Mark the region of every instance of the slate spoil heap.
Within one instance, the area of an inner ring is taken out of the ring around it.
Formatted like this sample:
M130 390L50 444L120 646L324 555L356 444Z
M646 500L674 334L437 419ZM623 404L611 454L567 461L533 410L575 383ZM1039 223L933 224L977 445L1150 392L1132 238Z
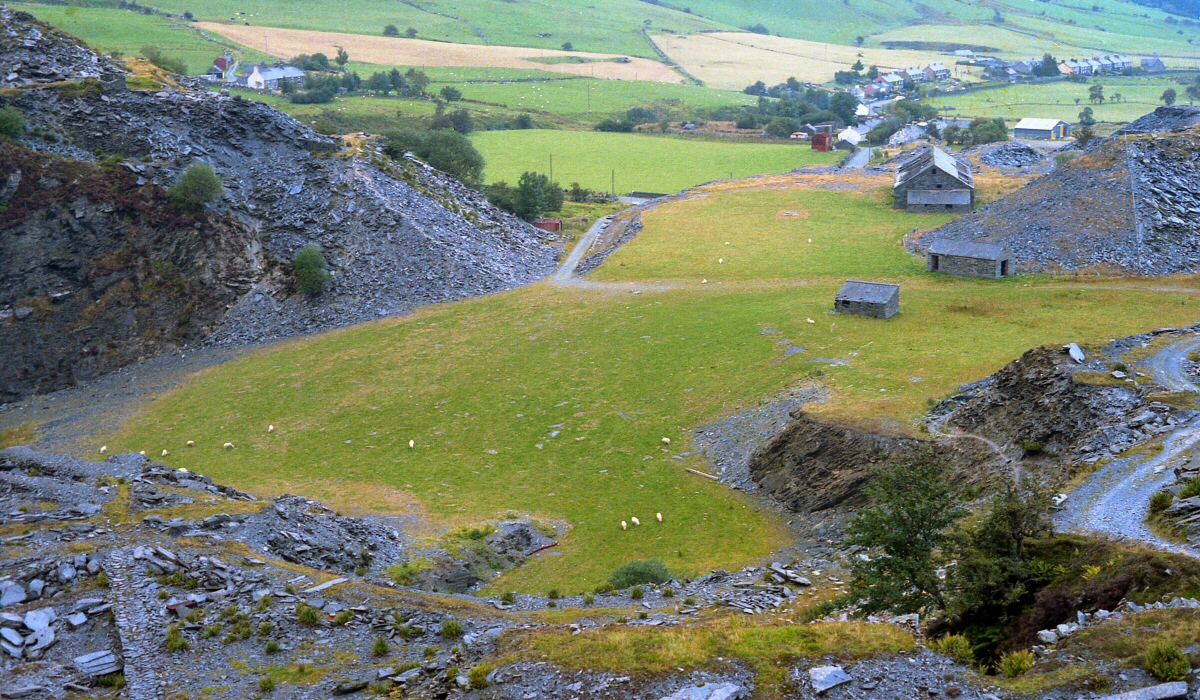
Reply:
M911 248L922 256L936 240L964 240L1005 244L1014 254L1018 270L1036 272L1100 270L1147 275L1193 273L1200 270L1200 167L1194 154L1200 151L1200 108L1161 108L1111 139L1095 139L1082 151L1071 151L1063 165L1001 200L919 238Z
M1008 142L1000 146L989 150L980 156L980 161L987 166L998 168L1023 168L1042 164L1046 157L1043 153L1025 144L1017 142Z
M7 203L0 231L0 345L30 349L0 361L0 401L75 384L143 357L205 342L239 347L332 328L408 311L416 306L492 293L528 283L551 273L557 260L556 237L492 206L482 194L414 159L390 160L375 140L356 140L352 148L260 103L210 91L196 81L180 77L180 87L154 91L128 90L119 67L25 14L3 10L5 40L0 46L0 66L27 65L31 51L59 67L52 75L71 84L21 77L18 88L0 98L26 115L27 135L1 154L11 166L0 181L0 208ZM199 215L179 211L163 195L187 167L200 160L211 165L224 182L224 197ZM305 245L319 245L329 262L331 288L315 298L295 290L290 262ZM121 186L105 187L102 175L88 187L43 172L73 161L92 164ZM88 339L63 332L87 310L113 315L90 325ZM96 154L120 154L121 160L98 164ZM40 340L67 337L61 348ZM178 301L169 313L149 313ZM165 292L137 293L154 284ZM21 37L39 34L29 47ZM46 153L66 160L49 162Z

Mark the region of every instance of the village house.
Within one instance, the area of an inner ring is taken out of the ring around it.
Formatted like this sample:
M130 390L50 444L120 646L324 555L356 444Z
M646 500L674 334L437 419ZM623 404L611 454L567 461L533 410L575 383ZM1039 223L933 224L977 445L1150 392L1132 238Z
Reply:
M890 318L899 312L900 287L896 285L852 280L847 280L835 297L835 312L884 319Z
M974 184L970 165L931 145L900 165L897 171L894 188L894 208L906 209L910 213L955 212L966 213L971 211L974 201Z
M303 87L306 77L304 71L293 66L281 65L269 66L261 64L250 66L236 82L251 89L266 90L281 90L281 84L285 81L297 87Z
M914 67L901 70L901 75L907 83L916 83L925 82L927 79L925 72L919 68Z
M998 279L1013 274L1013 256L1007 248L999 244L949 240L938 240L931 245L928 252L928 271L964 277Z
M1062 120L1043 118L1022 118L1014 128L1013 138L1024 139L1052 140L1070 137L1070 124Z
M229 54L227 53L215 59L210 69L200 78L212 82L229 82L233 78L239 63Z
M839 150L855 150L864 139L863 135L853 128L846 128L837 135L835 143L835 148Z
M1140 64L1142 70L1150 72L1159 72L1167 70L1165 65L1156 52L1152 58L1145 58L1141 59Z
M928 80L945 80L951 78L951 70L942 63L938 62L926 66L923 71Z

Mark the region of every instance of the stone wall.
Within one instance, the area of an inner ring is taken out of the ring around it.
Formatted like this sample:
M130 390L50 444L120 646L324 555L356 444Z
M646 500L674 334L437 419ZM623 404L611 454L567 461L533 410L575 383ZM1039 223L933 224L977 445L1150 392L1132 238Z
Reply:
M965 277L997 279L1001 277L1001 262L997 260L990 260L949 255L929 255L929 271ZM934 266L934 258L937 258L937 267ZM1009 272L1011 275L1011 261Z
M948 190L963 189L965 184L939 169L933 168L910 179L894 189L895 196L894 208L903 209L907 208L907 191L912 190ZM971 203L973 204L974 192L971 192ZM939 212L945 209L940 207Z
M835 301L835 311L842 313L884 319L889 318L899 312L899 300L897 296L887 303L882 303L840 300Z

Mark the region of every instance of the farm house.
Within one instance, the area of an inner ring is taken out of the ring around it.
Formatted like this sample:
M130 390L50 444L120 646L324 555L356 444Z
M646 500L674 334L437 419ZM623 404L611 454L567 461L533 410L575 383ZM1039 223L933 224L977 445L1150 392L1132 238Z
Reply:
M835 312L884 319L890 318L899 312L899 299L900 289L898 285L862 281L848 280L835 296Z
M1038 118L1023 118L1014 128L1014 138L1023 139L1053 140L1070 137L1070 125L1066 122L1061 120Z
M935 147L929 147L918 153L898 167L894 187L894 207L911 213L954 212L968 213L972 210L974 199L974 184L970 165Z
M950 240L938 240L931 245L928 252L928 271L965 277L997 279L1013 274L1013 255L1004 245L990 243Z

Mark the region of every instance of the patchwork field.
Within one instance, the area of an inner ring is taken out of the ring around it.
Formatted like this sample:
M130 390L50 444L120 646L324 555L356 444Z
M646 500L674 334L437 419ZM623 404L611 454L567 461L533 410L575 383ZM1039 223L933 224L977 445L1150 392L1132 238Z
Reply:
M617 62L617 55L505 46L488 46L317 31L200 22L197 26L240 43L262 49L285 59L318 52L335 56L340 45L358 61L381 65L438 66L470 66L526 69L610 79L679 83L683 78L668 66L650 59L624 57L627 62ZM553 62L538 59L569 58L592 60L586 62Z
M530 110L587 121L596 121L615 114L621 114L635 106L657 107L690 116L697 110L730 105L754 104L758 99L738 91L728 91L689 86L646 82L579 79L562 79L549 81L496 83L465 83L458 86L466 99L501 105L510 110Z
M929 402L995 370L1035 344L1095 341L1195 319L1200 307L1193 280L1024 277L994 283L930 277L899 245L904 232L939 221L890 210L885 190L870 180L836 183L828 176L768 178L742 185L710 187L647 215L645 231L592 275L598 280L624 280L610 289L557 288L543 284L281 345L211 371L156 401L106 442L114 450L172 450L166 461L263 494L292 491L389 512L419 512L436 525L466 524L517 512L570 522L571 532L556 551L503 578L494 588L576 591L591 587L623 561L655 555L680 574L732 567L763 557L786 538L775 516L684 468L709 468L691 446L689 430L771 398L792 386L817 381L829 388L831 400L813 409L820 415L909 433ZM900 281L903 313L888 322L830 315L833 292L850 277ZM633 515L647 524L622 532L618 522Z
M939 109L952 108L951 116L999 118L1018 120L1024 117L1057 118L1074 123L1078 121L1078 114L1085 107L1091 107L1097 120L1103 122L1129 122L1146 114L1162 104L1159 99L1165 89L1174 88L1182 94L1182 86L1173 81L1160 78L1139 78L1103 77L1088 83L1057 82L1039 85L1017 85L991 90L932 98L930 103ZM1094 84L1103 85L1107 100L1102 104L1093 104L1088 101L1088 90ZM1113 102L1112 97L1119 94L1121 98L1120 102Z
M528 130L487 132L472 135L472 141L487 161L485 177L489 183L504 181L514 185L524 171L549 173L552 156L554 179L564 185L576 182L589 189L608 192L614 180L617 194L633 191L673 193L708 181L761 174L781 173L814 163L837 163L843 154L815 152L808 145L731 142L684 137L613 133Z
M730 90L741 89L759 79L773 85L792 77L804 82L824 83L832 80L836 71L849 70L856 61L885 68L902 68L947 60L945 55L930 51L874 49L746 33L708 33L695 35L656 34L653 38L663 51L686 70L710 86ZM977 79L970 71L959 67L958 77L967 80Z

